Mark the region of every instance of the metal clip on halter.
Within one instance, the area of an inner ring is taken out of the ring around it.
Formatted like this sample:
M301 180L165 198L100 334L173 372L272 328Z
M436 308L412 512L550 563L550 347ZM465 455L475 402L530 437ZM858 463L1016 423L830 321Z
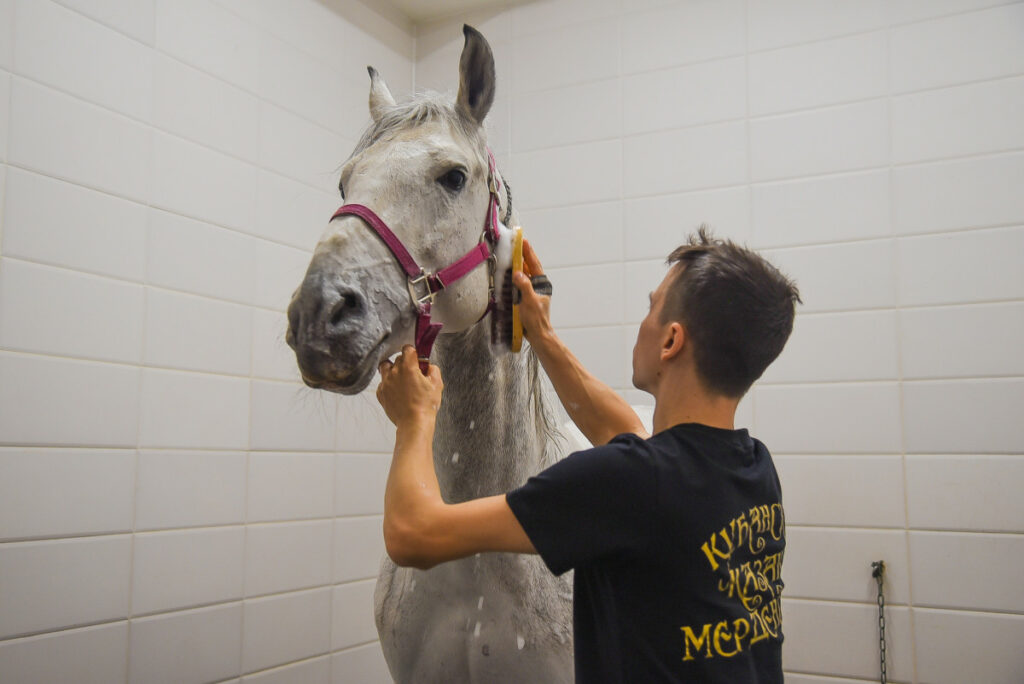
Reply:
M419 310L423 309L425 305L432 304L439 291L433 290L431 286L431 275L421 269L419 276L407 279L407 286L411 297ZM422 284L425 293L421 297L417 292L417 288Z

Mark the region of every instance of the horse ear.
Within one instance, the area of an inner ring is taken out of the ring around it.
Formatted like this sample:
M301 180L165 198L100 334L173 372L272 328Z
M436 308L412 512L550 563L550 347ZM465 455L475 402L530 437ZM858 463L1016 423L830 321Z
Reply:
M481 33L468 25L464 25L465 42L460 61L460 82L456 104L461 111L481 125L494 102L496 78L493 54L489 45Z
M373 66L368 66L367 69L371 79L371 87L369 97L369 107L371 116L374 122L379 121L387 108L395 106L395 101L384 80Z

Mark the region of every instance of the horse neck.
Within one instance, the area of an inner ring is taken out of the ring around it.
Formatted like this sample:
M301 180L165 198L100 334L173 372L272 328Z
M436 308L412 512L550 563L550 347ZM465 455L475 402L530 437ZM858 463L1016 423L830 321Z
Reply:
M445 386L433 444L434 462L443 498L452 503L503 493L521 485L531 475L539 471L546 461L546 439L541 408L535 401L532 383L540 380L531 379L531 361L526 354L496 353L491 348L488 326L479 324L464 333L440 336L436 350Z

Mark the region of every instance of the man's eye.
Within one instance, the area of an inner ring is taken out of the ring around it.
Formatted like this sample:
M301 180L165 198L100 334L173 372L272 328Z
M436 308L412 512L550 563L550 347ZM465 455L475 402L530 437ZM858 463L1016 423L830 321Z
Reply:
M458 192L463 188L466 180L466 173L461 169L456 168L447 172L438 178L437 181L448 190L452 192Z

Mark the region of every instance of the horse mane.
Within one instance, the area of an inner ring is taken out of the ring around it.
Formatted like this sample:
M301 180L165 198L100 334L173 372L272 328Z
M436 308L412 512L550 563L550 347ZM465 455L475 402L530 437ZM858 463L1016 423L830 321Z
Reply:
M482 160L486 160L486 133L482 126L470 120L457 110L450 96L433 91L422 91L382 111L382 115L365 129L350 157L355 157L377 142L394 136L401 132L429 122L442 122L468 139ZM532 348L524 351L530 399L530 404L540 440L545 447L542 459L545 465L554 461L558 449L552 449L556 440L563 439L546 399L540 372L540 364ZM516 212L513 207L511 223L516 224Z

